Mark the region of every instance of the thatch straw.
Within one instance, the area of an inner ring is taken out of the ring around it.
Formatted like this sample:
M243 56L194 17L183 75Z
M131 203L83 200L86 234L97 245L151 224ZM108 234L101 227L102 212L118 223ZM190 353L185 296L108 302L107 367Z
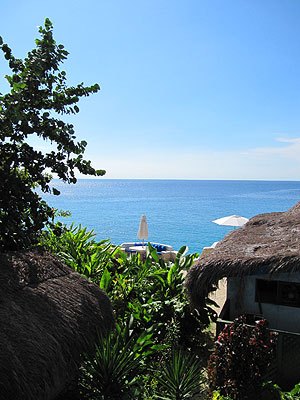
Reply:
M0 398L7 400L42 400L54 399L57 395L74 376L81 352L86 346L85 338L95 338L96 329L104 331L112 329L113 323L113 315L110 302L106 294L95 285L67 267L57 258L41 250L36 249L29 251L0 254Z
M192 303L196 304L203 304L203 299L218 283L218 281L225 277L238 276L243 276L255 273L259 268L267 273L300 271L300 201L287 212L282 212L261 214L254 217L243 227L228 233L221 242L219 242L213 251L199 260L191 269L188 273L185 284L188 295Z

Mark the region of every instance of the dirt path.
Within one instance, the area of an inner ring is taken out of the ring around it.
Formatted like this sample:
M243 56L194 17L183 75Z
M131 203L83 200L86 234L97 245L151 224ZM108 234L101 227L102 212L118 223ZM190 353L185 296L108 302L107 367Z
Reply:
M219 307L212 307L218 314L219 315L225 302L226 298L227 285L227 281L226 278L225 278L220 281L219 282L219 288L213 293L208 297L210 298L217 303ZM205 393L201 394L198 395L193 397L192 400L208 400L209 397L206 391ZM212 330L215 336L215 325L213 322L212 326Z
M227 281L226 278L223 278L223 279L219 281L219 287L216 291L209 295L209 298L214 301L218 304L219 308L213 307L212 307L218 314L219 315L225 302L226 298L227 285Z

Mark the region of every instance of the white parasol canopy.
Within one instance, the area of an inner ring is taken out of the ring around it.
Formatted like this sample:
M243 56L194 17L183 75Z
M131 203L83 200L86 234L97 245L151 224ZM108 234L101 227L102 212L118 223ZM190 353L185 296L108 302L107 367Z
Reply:
M148 227L146 217L146 215L142 215L141 218L140 224L137 236L138 238L143 240L143 243L146 238L147 240L149 236L148 233Z
M217 219L213 221L211 221L219 225L227 225L229 226L240 227L247 223L250 220L247 218L236 215L230 215L232 216L228 216Z

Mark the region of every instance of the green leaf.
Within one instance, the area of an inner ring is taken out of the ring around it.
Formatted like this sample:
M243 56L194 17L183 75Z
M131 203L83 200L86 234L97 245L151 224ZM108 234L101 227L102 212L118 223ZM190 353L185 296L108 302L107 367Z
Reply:
M54 188L52 188L53 194L57 196L58 195L60 195L60 191Z
M297 383L294 388L290 391L290 394L295 395L300 393L300 387Z
M186 246L182 246L179 250L176 256L175 262L180 262L184 256L187 252L188 251L188 247Z
M45 26L47 27L51 27L52 25L52 24L49 18L46 18L45 21Z
M110 274L107 269L106 267L101 278L99 286L100 286L100 288L107 292L109 288L110 284L112 280L112 278Z
M159 261L159 257L158 257L156 249L153 247L152 247L150 243L148 243L148 247L150 254L150 255L154 261L158 263Z
M169 287L171 287L173 283L174 279L174 271L176 271L176 265L174 264L170 269L167 276L167 282Z

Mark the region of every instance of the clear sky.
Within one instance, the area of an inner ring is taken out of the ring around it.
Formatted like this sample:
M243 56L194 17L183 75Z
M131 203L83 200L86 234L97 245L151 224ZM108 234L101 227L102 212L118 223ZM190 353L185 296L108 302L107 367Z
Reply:
M95 167L107 170L106 178L238 179L300 180L300 0L59 0L46 1L22 0L11 2L1 0L0 34L12 49L15 56L23 58L35 45L34 39L39 36L37 27L48 17L54 23L54 36L57 42L64 44L70 54L63 66L70 84L83 82L87 85L99 83L102 91L79 102L80 113L73 117L77 138L88 142L86 157L94 162ZM5 92L7 88L3 77L8 71L4 58L0 54L0 91Z

